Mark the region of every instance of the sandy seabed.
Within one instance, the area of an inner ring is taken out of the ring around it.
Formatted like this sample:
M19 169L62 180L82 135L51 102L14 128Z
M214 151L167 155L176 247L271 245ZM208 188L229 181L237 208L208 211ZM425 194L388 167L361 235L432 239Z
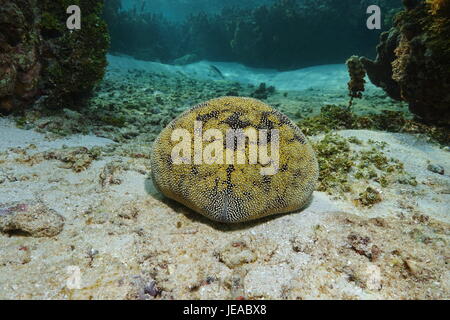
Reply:
M344 130L335 132L344 137L356 137L364 143L370 140L386 143L385 154L402 162L406 171L416 177L417 186L394 184L382 189L382 201L370 207L357 207L353 201L335 197L322 192L315 192L312 203L304 211L237 225L225 225L212 222L179 204L165 199L155 191L149 178L151 170L148 157L132 157L112 151L95 156L95 150L113 150L118 142L92 135L72 135L61 137L17 128L12 118L0 118L0 299L233 299L241 297L248 299L450 299L449 241L450 165L449 152L417 135L359 130ZM201 75L211 72L206 63L175 71ZM115 70L124 70L125 59L109 57ZM427 169L430 162L444 168L444 175ZM222 76L232 76L233 66L222 64ZM264 75L259 75L256 81L271 79L271 70ZM315 70L302 71L304 77ZM158 72L165 72L164 66L158 66ZM287 76L277 75L277 82Z

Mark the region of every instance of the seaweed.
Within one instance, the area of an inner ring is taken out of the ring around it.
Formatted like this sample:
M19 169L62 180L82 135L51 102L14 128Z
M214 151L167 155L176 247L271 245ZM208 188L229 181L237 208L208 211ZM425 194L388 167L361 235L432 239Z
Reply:
M400 111L383 110L379 113L372 113L365 115L358 115L352 111L345 107L332 105L327 105L322 108L320 114L300 120L298 125L306 135L312 136L321 133L327 133L333 130L356 129L362 129L415 134L423 134L429 137L434 141L443 145L448 145L450 142L450 128L445 126L429 125L413 119L408 119L405 113Z
M382 201L382 196L381 198L380 192L371 187L367 187L365 191L361 193L360 194L358 200L357 198L357 203L362 206L368 207L372 207L373 205Z
M103 1L89 0L56 0L28 1L22 0L14 1L8 0L3 3L0 12L0 23L2 27L0 34L1 43L0 50L0 110L8 112L20 110L24 107L32 105L38 97L43 97L40 105L58 109L69 107L80 107L84 105L99 81L103 78L106 66L106 55L109 43L109 36L104 22L100 17ZM67 29L66 24L67 15L66 10L68 6L73 4L81 6L83 13L83 22L81 30L73 31Z
M394 99L408 102L410 111L418 117L423 123L432 123L448 127L450 123L450 81L449 76L450 62L450 4L450 0L431 0L421 1L404 1L405 9L396 14L394 25L388 32L382 34L377 48L378 54L375 61L362 57L362 61L370 79L374 84L382 88Z
M64 0L55 1L51 0L39 1L38 6L43 15L41 23L42 36L44 40L43 53L43 65L44 69L42 83L43 91L49 96L45 101L45 105L50 108L73 107L79 107L84 105L95 87L103 78L107 64L106 55L109 44L109 36L105 23L100 16L103 8L103 1L87 0L68 1ZM66 8L74 4L79 5L83 11L83 24L81 30L71 32L65 28Z
M349 96L350 96L349 107L351 107L353 103L353 99L358 98L358 99L362 98L362 94L365 90L365 81L364 79L366 75L363 65L358 56L352 56L347 60L346 65L347 65L350 77L350 81L348 82Z
M342 196L355 193L354 187L359 181L375 183L383 188L395 183L406 184L414 186L418 184L414 177L405 172L403 165L399 160L393 158L387 157L382 150L386 147L386 144L369 140L367 144L352 137L346 138L334 133L327 133L324 137L312 144L316 152L320 169L318 191L322 191L337 196ZM369 206L370 199L377 199L371 189L362 192L356 200L356 204L361 204L365 206ZM350 144L355 144L364 148L358 151Z
M355 165L354 158L351 151L350 146L346 139L336 134L327 134L323 139L313 145L317 155L320 170L318 191L326 191L331 194L337 190L337 192L349 192L351 189L349 179L349 174L353 166Z

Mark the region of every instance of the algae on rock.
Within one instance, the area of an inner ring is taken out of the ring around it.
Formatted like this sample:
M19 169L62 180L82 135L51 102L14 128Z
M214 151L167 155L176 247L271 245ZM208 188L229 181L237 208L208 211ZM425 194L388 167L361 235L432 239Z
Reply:
M396 15L393 29L381 35L380 43L377 48L378 54L377 59L373 61L363 57L362 61L370 79L374 84L382 88L394 99L409 102L409 110L424 121L448 126L450 122L450 27L450 0L435 0L415 1L404 1L406 9Z
M0 34L0 111L9 112L29 106L40 97L44 97L41 102L47 107L58 108L79 107L84 104L97 83L103 78L106 66L106 55L109 44L109 36L104 22L100 16L102 11L103 1L91 0L38 0L4 0L0 12L0 23L2 27ZM82 26L81 30L72 31L67 29L66 22L68 16L66 12L67 7L76 4L82 9Z

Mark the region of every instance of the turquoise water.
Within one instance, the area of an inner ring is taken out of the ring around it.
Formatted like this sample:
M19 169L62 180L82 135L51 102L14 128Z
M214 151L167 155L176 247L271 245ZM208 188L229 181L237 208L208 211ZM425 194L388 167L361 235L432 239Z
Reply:
M446 121L445 73L437 74L442 61L433 50L410 51L416 47L396 36L392 18L401 9L401 0L106 0L102 16L108 24L103 30L97 20L82 14L92 8L81 5L81 30L65 30L66 11L44 0L32 11L25 0L12 1L0 12L0 299L450 299L450 170L449 128L436 120ZM243 147L246 163L206 163L220 153L233 156ZM380 29L368 29L371 4L380 7ZM16 27L36 14L34 28ZM12 2L20 4L24 20L19 20ZM240 129L251 129L243 144ZM416 35L414 44L430 38ZM109 32L110 46L107 48L106 30ZM232 140L225 134L232 127Z

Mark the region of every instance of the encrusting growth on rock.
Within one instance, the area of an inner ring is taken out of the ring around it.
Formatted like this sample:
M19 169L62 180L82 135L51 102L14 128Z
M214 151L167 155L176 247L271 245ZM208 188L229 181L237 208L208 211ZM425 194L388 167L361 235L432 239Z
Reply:
M366 75L363 64L361 62L359 56L351 56L346 62L351 80L349 81L348 86L350 99L349 103L349 107L351 107L353 103L353 98L362 98L362 92L365 91L365 82L364 78Z
M378 54L376 60L372 61L364 57L360 59L371 81L377 86L382 87L391 98L408 102L410 111L426 122L448 126L450 122L450 44L449 40L450 28L450 0L429 0L425 1L409 0L403 0L405 9L395 16L394 26L390 31L382 33L377 50Z
M105 22L101 18L104 1L92 0L80 0L74 2L83 9L83 26L81 30L71 31L66 27L67 7L73 3L63 0L1 0L0 8L0 113L10 113L30 106L37 101L44 106L56 109L60 109L64 107L80 107L85 105L94 88L103 78L107 66L106 55L109 44L109 36Z

